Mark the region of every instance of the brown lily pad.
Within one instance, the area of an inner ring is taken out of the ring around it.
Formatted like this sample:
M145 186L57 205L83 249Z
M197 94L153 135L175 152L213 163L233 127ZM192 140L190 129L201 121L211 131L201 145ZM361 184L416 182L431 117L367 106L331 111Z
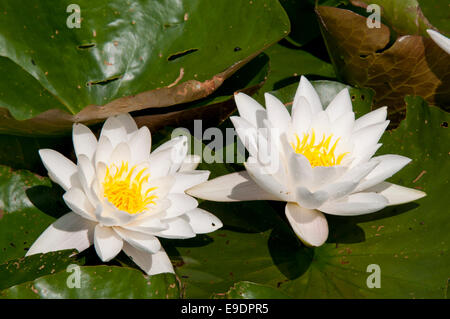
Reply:
M319 6L316 10L329 53L340 78L351 85L375 89L374 106L378 107L387 105L392 119L399 119L405 108L404 95L413 95L422 96L428 103L441 106L445 109L449 109L450 95L450 56L435 44L431 39L416 35L409 35L398 37L393 44L389 46L390 32L388 27L382 24L380 28L369 29L366 24L366 18L351 11L332 7Z

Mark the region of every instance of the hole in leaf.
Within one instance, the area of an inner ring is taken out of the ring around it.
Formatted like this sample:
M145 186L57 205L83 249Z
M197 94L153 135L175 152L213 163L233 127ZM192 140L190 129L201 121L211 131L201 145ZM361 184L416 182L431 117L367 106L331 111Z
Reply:
M34 65L36 65L35 61L32 59L31 58L31 63Z
M106 85L117 80L121 78L121 76L115 76L110 78L98 81L91 81L86 84L86 86L99 85Z
M195 52L199 50L197 49L190 49L174 54L168 57L168 61L173 61L177 59L187 55Z
M234 50L234 52L237 52L241 50L241 48L239 47L235 47Z
M83 50L89 49L94 47L97 45L94 43L90 43L92 44L85 44L77 46L78 49Z
M448 126L448 122L445 121L441 123L441 127L443 127L447 128Z
M356 97L357 96L353 95L351 97L352 101L355 101Z
M361 101L362 99L364 102L365 97L362 93L361 97Z

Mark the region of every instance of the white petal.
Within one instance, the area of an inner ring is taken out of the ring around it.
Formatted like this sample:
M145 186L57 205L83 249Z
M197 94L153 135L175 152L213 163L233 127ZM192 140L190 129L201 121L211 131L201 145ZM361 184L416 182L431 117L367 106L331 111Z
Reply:
M319 189L325 185L329 184L335 181L343 175L347 170L347 168L343 166L332 166L328 167L322 166L317 166L312 168L313 177L313 181L307 186L313 191Z
M83 191L81 189L74 187L67 191L63 196L64 201L71 210L82 217L96 222L95 213L95 208L90 202Z
M256 157L258 156L258 135L257 128L250 123L246 120L244 118L235 116L231 116L230 118L235 128L237 134L242 143L249 152L251 156Z
M383 182L366 190L368 192L374 192L379 194L385 197L388 201L388 206L403 204L417 200L426 196L426 193L412 188L409 188L387 182Z
M197 234L203 234L212 232L222 227L223 225L221 221L217 217L205 210L198 208L190 211L185 214L182 218L187 218L187 222L189 223L193 230Z
M355 121L354 130L355 131L357 131L361 129L370 125L381 123L385 121L387 116L387 108L388 107L384 106L368 113L362 116Z
M170 192L173 193L184 193L188 189L207 181L210 174L210 171L186 171L188 172L178 173L174 174L175 179L174 183Z
M291 121L291 117L287 109L283 103L275 97L268 93L264 93L267 112L267 116L273 127L283 131L287 129Z
M280 200L276 196L264 191L251 179L246 171L242 171L225 175L219 177L198 185L186 190L186 193L192 196L206 200L222 202L247 201L256 200Z
M129 136L138 130L136 123L130 114L126 113L115 116L115 117L121 124L125 129L128 136Z
M149 275L154 275L162 273L174 273L173 267L170 260L162 247L157 253L153 254L137 249L127 243L124 243L123 250L133 261L137 265L145 272Z
M441 34L436 31L429 29L427 31L430 36L436 44L449 54L450 54L450 39Z
M104 124L101 132L100 139L104 136L108 138L111 143L113 148L115 148L118 144L122 143L127 142L128 138L127 135L127 131L122 122L115 117L111 117L106 120Z
M379 161L379 163L364 179L357 188L356 191L361 191L378 184L396 173L409 163L412 160L404 156L388 154L384 155L375 157L370 161Z
M290 199L290 193L288 188L283 184L278 181L273 175L269 173L261 166L257 164L252 164L249 162L253 162L250 157L247 162L243 163L250 177L255 181L258 186L266 192L272 194L276 197L282 200L286 201Z
M311 112L313 115L318 112L323 111L323 108L319 97L316 91L310 82L303 76L302 75L299 86L296 92L293 104L294 108L298 103L299 99L301 96L305 97L307 101L308 101L311 108Z
M177 141L175 142L172 148L171 159L172 164L169 171L169 174L173 174L177 171L179 170L185 159L187 155L189 146L188 141L186 136L180 136L173 139L173 140Z
M131 158L131 152L130 148L127 143L123 142L116 145L113 150L110 157L107 162L109 165L113 164L117 166L119 169L122 164L123 163L130 162Z
M78 160L78 175L82 186L85 193L89 192L93 181L96 176L96 173L91 160L85 155L79 155Z
M156 179L167 176L169 174L172 164L171 157L172 159L172 148L168 148L161 151L156 152L152 152L149 158L149 163L150 179Z
M174 217L176 218L164 220L170 226L166 229L153 234L159 237L175 239L183 239L195 237L195 234L192 228L187 221L179 217Z
M327 202L318 209L325 213L334 215L347 216L361 215L370 213L378 211L382 209L388 205L388 201L384 196L374 193L357 193L349 195L345 198L333 201Z
M140 214L130 214L117 208L111 203L106 199L101 203L96 206L95 214L96 218L102 225L107 226L121 226L126 225L132 222L140 217Z
M38 238L33 244L26 254L26 256L34 255L35 254L68 249L75 249L80 252L88 248L92 244L94 235L94 230L96 223L83 218L72 212L70 212L60 218L48 227Z
M150 253L156 253L161 249L161 245L159 241L155 236L125 229L120 227L114 227L114 229L121 238L132 246L139 250L141 250Z
M301 206L309 209L313 209L317 208L323 204L329 198L329 194L325 191L320 190L315 192L311 192L310 190L305 187L297 187L295 191L295 201Z
M169 194L167 197L171 203L170 207L167 209L163 219L171 218L176 217L196 208L198 204L197 200L190 196L185 194Z
M331 133L342 140L344 140L351 136L351 134L353 130L355 120L355 116L353 112L347 112L338 118L332 123L331 128Z
M139 164L145 161L148 161L150 155L151 147L151 137L149 129L145 126L143 126L133 135L128 144L130 149L132 164Z
M97 146L97 140L95 136L90 129L86 126L82 124L73 124L73 141L75 153L77 157L81 154L85 155L90 159L92 159L96 150Z
M71 161L58 152L50 149L42 149L38 151L44 165L48 172L49 177L56 183L59 184L66 192L69 188L80 186L80 183L78 177L78 169L76 165Z
M308 246L318 247L325 243L329 232L326 218L320 211L307 209L293 203L287 203L285 211L286 216L291 226L296 234L303 243Z
M307 131L310 127L312 119L312 113L310 104L304 96L299 96L295 102L292 109L292 128L296 134L301 134Z
M381 123L371 125L363 128L353 133L352 137L354 144L353 154L352 155L356 157L361 155L363 152L365 150L372 145L376 145L383 134L389 123L389 120Z
M180 167L179 172L186 172L195 170L197 168L201 161L201 157L197 155L187 155Z
M95 155L95 163L94 161L95 166L97 166L99 162L108 163L112 153L113 149L112 143L110 141L106 136L101 136L101 137L98 142L98 144Z
M347 88L346 88L342 90L335 96L326 109L326 111L329 117L330 121L334 121L343 115L352 112L352 103L349 92Z
M95 250L100 258L103 262L107 262L111 260L121 252L123 245L123 241L121 237L110 227L105 227L98 225L95 227L94 240Z
M266 116L266 111L259 103L249 96L243 93L239 93L234 95L235 100L240 116L251 124L255 128L262 126L262 121Z
M311 122L311 127L310 125L311 130L314 130L316 139L320 141L324 135L326 136L330 133L331 127L330 120L327 113L324 111L320 111L315 114Z
M291 153L288 159L288 165L289 175L291 179L291 183L292 187L304 186L306 187L310 186L313 180L313 169L310 164L309 160L303 155L294 153Z

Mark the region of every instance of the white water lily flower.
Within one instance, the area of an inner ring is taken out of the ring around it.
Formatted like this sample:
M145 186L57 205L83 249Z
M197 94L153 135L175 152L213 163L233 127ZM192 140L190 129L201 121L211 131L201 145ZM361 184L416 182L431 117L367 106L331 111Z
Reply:
M270 94L265 93L266 109L250 97L242 93L237 94L235 98L240 116L231 118L239 137L251 155L245 164L246 171L229 174L193 187L186 193L199 198L216 201L275 200L287 202L285 213L290 224L297 235L307 246L321 246L328 238L328 225L323 213L344 216L367 214L380 210L387 206L409 202L425 196L423 192L393 184L384 181L409 163L410 159L397 155L373 156L381 145L378 141L388 125L386 107L375 110L355 120L349 93L347 89L341 90L324 111L318 95L306 78L302 77L293 102L292 116L281 102Z
M449 54L450 54L450 39L446 37L438 32L430 29L427 30L427 31L430 36L435 43L439 46L445 51Z
M51 179L58 184L66 191L62 198L72 211L59 219L46 229L27 252L27 256L34 254L66 249L76 249L80 252L94 244L98 256L105 262L110 261L122 250L143 270L148 274L155 274L174 271L171 263L157 237L181 239L193 237L197 234L208 233L214 231L222 226L221 221L210 213L197 207L197 200L186 194L185 190L207 180L209 176L209 171L195 171L199 161L198 157L187 155L187 137L181 136L170 140L151 152L151 135L147 127L138 128L131 115L126 114L108 118L104 124L98 141L89 128L81 124L73 124L73 140L77 161L77 165L52 149L41 149L39 153Z

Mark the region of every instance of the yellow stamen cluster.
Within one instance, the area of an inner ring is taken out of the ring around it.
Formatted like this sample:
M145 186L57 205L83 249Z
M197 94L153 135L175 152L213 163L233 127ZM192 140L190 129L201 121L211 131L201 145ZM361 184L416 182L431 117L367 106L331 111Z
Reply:
M309 161L312 167L321 166L330 166L339 165L343 159L348 153L343 153L337 156L335 154L335 150L340 139L339 137L330 148L330 144L333 136L332 134L327 137L324 134L320 142L316 144L316 138L314 130L312 130L311 133L306 134L304 133L302 139L295 133L296 139L296 144L291 144L297 154L301 154L305 156Z
M135 175L136 166L131 167L131 169L128 169L128 162L122 162L119 168L113 164L107 168L105 178L103 184L104 196L117 208L130 214L136 214L141 212L146 209L147 206L155 203L156 195L149 194L157 188L157 187L150 188L143 193L143 187L148 181L150 174L145 174L147 170L146 168L140 169Z

